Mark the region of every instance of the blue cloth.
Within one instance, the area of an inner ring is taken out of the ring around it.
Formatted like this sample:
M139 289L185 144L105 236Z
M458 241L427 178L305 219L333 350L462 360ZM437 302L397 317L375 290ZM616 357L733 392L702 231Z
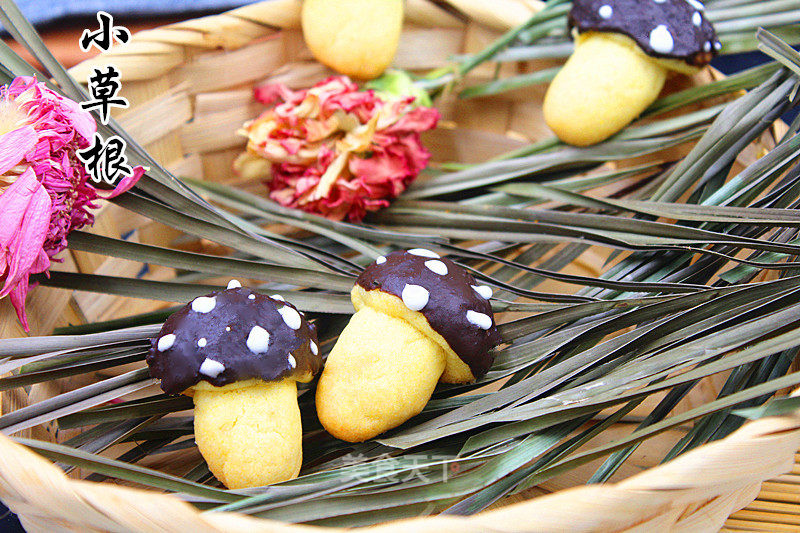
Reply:
M17 517L7 509L4 505L0 504L0 532L5 533L25 533Z
M712 61L712 65L724 74L729 75L760 65L773 59L758 51L744 53L734 54L717 57ZM800 109L796 108L785 114L782 118L787 123L791 123L800 113ZM800 44L793 47L800 50Z
M41 25L58 21L68 17L85 17L94 18L96 12L102 10L106 11L115 16L130 18L135 17L177 15L188 13L217 12L235 8L250 3L254 3L256 0L104 0L17 0L18 5L25 16L35 25Z

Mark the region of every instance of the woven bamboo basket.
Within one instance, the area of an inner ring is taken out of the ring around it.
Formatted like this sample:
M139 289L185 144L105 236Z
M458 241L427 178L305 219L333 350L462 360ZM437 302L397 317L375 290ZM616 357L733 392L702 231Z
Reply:
M260 113L252 94L253 85L279 80L293 87L307 86L331 73L313 60L300 34L300 0L271 0L212 16L137 33L130 42L75 67L70 73L84 81L93 67L114 63L122 73L123 92L132 105L116 118L154 157L177 175L227 183L259 193L260 184L238 181L230 167L246 141L235 133L242 123ZM655 466L657 460L681 435L670 431L644 444L610 484L582 486L596 462L500 503L495 509L470 517L434 516L383 524L366 529L383 532L556 531L718 531L730 514L755 500L762 482L790 470L800 443L800 413L750 422L725 439L691 451L666 464ZM0 498L18 515L29 531L244 531L294 532L324 530L316 527L289 525L232 513L202 512L173 496L109 483L91 483L64 474L58 467L5 437L0 437ZM535 0L407 0L406 22L395 64L401 68L421 72L444 65L452 55L478 51L506 30L523 22L542 5ZM486 98L462 100L446 96L436 104L444 116L443 125L425 139L436 161L477 162L551 135L540 116L544 87L535 87ZM32 335L49 334L56 325L81 323L154 310L158 304L148 301L38 287L29 299ZM170 229L109 204L102 208L93 232L136 241L222 253L213 243L190 240ZM145 272L138 263L73 251L55 269L169 280L172 270L151 265ZM38 384L26 392L3 392L3 413L61 392L55 384ZM748 165L783 133L779 123L742 154L739 165ZM604 260L602 252L592 249L567 268L570 273L596 274ZM682 409L716 398L721 381L708 379L683 401ZM8 302L0 300L0 338L23 336ZM720 74L707 70L692 78L674 80L668 91L708 81ZM503 65L509 75L551 65L530 62ZM466 83L485 81L495 74L493 66L476 68ZM35 428L30 434L42 439L63 440L52 428ZM550 281L542 290L566 291L562 285ZM630 429L611 430L608 440ZM686 146L670 149L686 153Z

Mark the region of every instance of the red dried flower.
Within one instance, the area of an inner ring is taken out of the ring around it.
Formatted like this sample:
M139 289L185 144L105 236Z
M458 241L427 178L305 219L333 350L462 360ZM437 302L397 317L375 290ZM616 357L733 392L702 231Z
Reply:
M326 79L307 90L293 91L281 84L271 84L256 89L255 98L265 104L273 106L256 119L246 124L244 133L249 139L247 149L235 162L235 170L245 178L266 179L271 198L282 205L320 214L332 219L359 221L369 212L388 206L389 200L399 196L429 162L430 154L421 143L420 132L434 128L440 116L436 109L424 107L413 107L414 97L391 99L379 96L372 90L361 91L346 77L339 76Z

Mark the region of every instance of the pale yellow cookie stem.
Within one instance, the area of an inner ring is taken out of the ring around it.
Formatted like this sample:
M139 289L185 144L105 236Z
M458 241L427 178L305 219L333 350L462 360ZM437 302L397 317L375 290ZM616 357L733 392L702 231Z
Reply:
M316 400L318 416L325 429L337 438L351 442L365 441L401 424L421 411L427 403L445 367L446 355L440 346L406 321L383 313L365 306L353 316L329 355L317 388Z
M342 74L361 79L369 80L378 76L391 64L397 50L403 22L403 0L304 0L302 8L302 26L305 42L317 60Z
M230 489L260 486L296 478L302 464L302 432L295 380L286 379L278 382L258 382L246 387L236 384L219 387L204 387L195 391L193 395L195 407L195 436L196 442L212 473Z
M621 130L643 112L658 96L664 85L668 70L664 63L648 56L630 39L621 35L587 32L577 37L575 50L551 84L546 95L543 108L545 121L561 140L580 147L599 143Z

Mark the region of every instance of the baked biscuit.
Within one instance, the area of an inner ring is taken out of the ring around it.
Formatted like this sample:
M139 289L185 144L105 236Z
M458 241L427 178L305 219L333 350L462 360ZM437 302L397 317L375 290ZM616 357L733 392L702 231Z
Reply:
M398 46L403 20L403 0L305 0L302 7L301 20L305 42L318 61L338 72L352 77L367 80L380 76L393 60Z
M702 3L692 0L574 0L569 18L570 29L576 35L574 52L552 82L545 97L543 109L545 121L562 141L579 146L587 146L601 142L624 128L656 100L663 87L669 71L691 74L708 64L721 46L712 25L704 16Z
M479 284L464 268L430 250L414 249L407 252L396 252L380 258L362 273L350 294L356 313L346 327L329 355L317 388L317 412L322 425L335 437L352 442L364 441L399 425L420 412L429 401L437 382L468 383L485 374L494 359L491 350L500 340L492 315L490 302L491 288Z
M296 308L278 296L268 297L247 289L232 281L228 289L197 298L167 319L158 336L153 341L147 360L152 376L160 380L165 393L192 395L195 406L195 436L196 442L212 473L229 488L234 489L272 484L297 477L302 461L302 432L296 382L309 382L322 366L315 329Z

